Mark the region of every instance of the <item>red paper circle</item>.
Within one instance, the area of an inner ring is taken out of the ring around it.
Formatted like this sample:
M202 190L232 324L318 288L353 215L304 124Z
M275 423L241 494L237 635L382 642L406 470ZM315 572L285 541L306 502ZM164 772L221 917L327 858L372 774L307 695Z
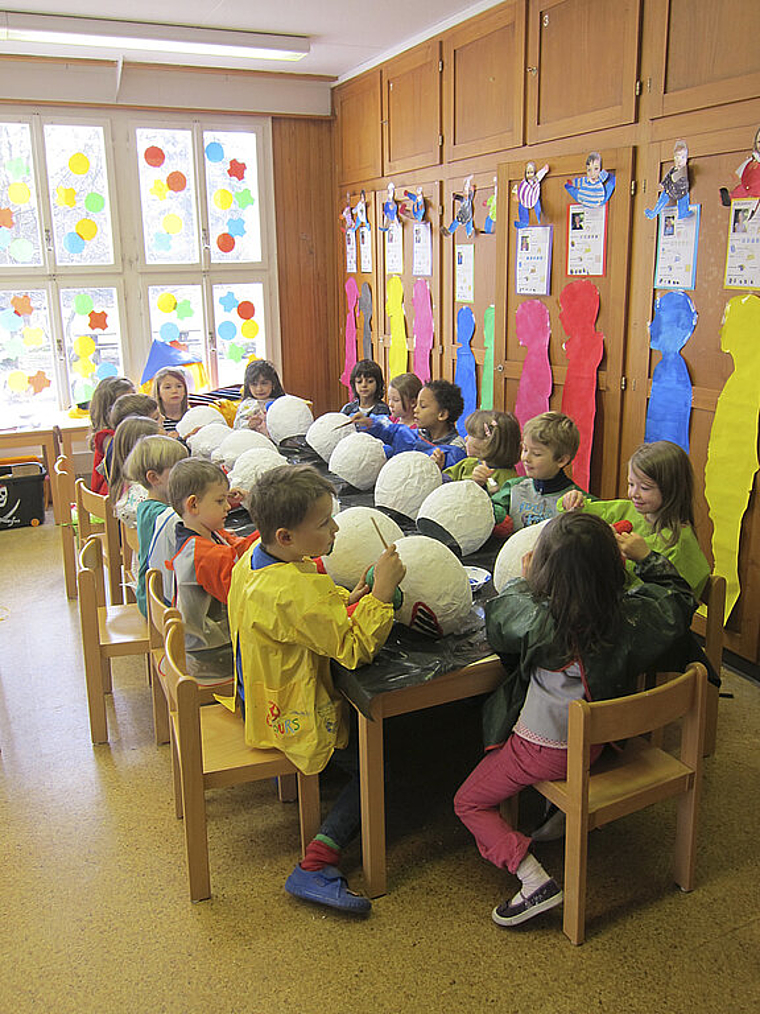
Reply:
M178 171L174 171L167 176L166 183L169 190L175 192L180 192L185 189L187 182L185 175Z
M217 245L220 250L221 251L226 253L232 251L235 245L235 239L228 233L221 233L217 239Z
M165 162L165 154L163 150L156 146L149 146L144 153L144 157L147 164L153 167L159 167Z
M238 304L237 311L239 317L244 320L250 319L254 316L255 310L253 303L249 301L243 301Z

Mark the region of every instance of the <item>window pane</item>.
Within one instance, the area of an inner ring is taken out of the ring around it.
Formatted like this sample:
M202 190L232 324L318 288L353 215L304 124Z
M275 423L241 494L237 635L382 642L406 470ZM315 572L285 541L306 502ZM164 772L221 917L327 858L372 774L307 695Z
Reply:
M254 354L259 358L266 358L266 342L264 320L264 286L260 283L213 285L214 324L216 333L218 379L219 387L242 382L244 367L249 357Z
M185 130L174 130L139 128L136 133L145 253L146 262L150 264L163 264L198 263L199 252L195 197L196 191L191 131Z
M211 258L214 263L234 263L261 261L261 245L256 138L255 133L206 131L203 136Z
M113 242L106 164L104 129L99 126L79 126L46 124L44 128L46 157L56 260L59 265L110 265L114 263Z
M47 296L45 289L24 291L0 291L0 425L10 426L39 413L57 409L57 395Z
M64 339L72 400L76 405L89 401L96 386L104 377L122 375L122 363L120 324L116 289L111 287L97 288L64 288L60 292L61 311L64 333Z
M151 339L169 343L177 343L198 357L207 370L208 364L204 337L205 333L202 304L202 290L200 285L179 285L148 286L148 294L151 334Z
M0 128L0 267L27 266L42 266L42 252L36 188L34 181L30 126L25 123L1 123Z

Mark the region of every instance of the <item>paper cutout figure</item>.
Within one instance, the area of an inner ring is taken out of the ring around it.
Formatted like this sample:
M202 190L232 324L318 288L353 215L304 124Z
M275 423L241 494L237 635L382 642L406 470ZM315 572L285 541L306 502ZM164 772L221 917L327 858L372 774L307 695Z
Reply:
M387 198L383 205L383 223L380 227L380 232L387 232L390 228L392 224L399 222L398 213L398 207L395 198L395 186L392 182L387 185Z
M373 359L371 327L371 323L373 314L373 302L371 289L369 283L365 282L362 284L361 293L358 302L357 307L363 318L363 337L362 342L363 354L363 358L368 359Z
M758 413L760 409L760 344L757 339L760 332L760 298L752 293L735 297L726 304L721 332L721 349L733 357L735 367L718 398L710 436L705 474L705 494L713 526L712 547L714 559L713 572L724 576L727 582L726 621L740 594L738 563L741 524L748 502L758 464Z
M680 352L694 331L698 316L692 300L686 292L675 290L664 293L655 303L654 317L649 326L651 348L662 352L662 358L654 370L646 419L645 442L665 440L678 444L688 455L689 451L689 425L692 401L692 386L687 366Z
M456 193L452 195L454 201L460 204L451 223L448 227L442 226L440 231L442 235L447 236L452 235L460 225L464 226L467 237L472 237L474 230L474 200L475 188L472 174L464 180L462 193Z
M413 371L422 382L426 383L431 377L430 362L430 354L433 346L434 324L431 296L428 281L419 278L415 283L413 290L414 321L413 330L415 341L413 357Z
M595 207L600 206L608 202L614 190L616 181L615 176L602 169L602 161L600 153L595 151L588 154L586 161L586 175L566 182L564 186L575 202L588 207Z
M406 326L403 302L404 291L401 278L395 275L388 278L387 287L386 312L389 319L391 335L391 343L388 355L388 362L389 374L391 378L407 371L408 351L406 341Z
M594 328L599 309L599 290L588 278L568 283L560 295L560 320L568 336L564 346L568 364L561 405L562 412L574 420L580 433L580 447L572 463L572 475L575 483L585 489L589 489L590 463L596 406L597 370L604 351L603 335Z
M346 203L340 216L341 222L341 229L344 233L355 232L355 226L353 212L350 203L350 196L347 192L346 197Z
M484 224L484 233L491 235L495 233L496 214L497 204L497 177L493 177L494 187L493 194L486 199L483 203L483 207L487 208L487 213Z
M35 395L40 393L47 388L51 386L51 381L43 370L38 370L35 374L28 377L29 385Z
M677 140L674 146L674 165L664 176L659 186L661 193L653 209L645 209L646 218L652 219L661 213L670 205L676 204L679 219L685 219L692 216L693 212L689 210L690 197L689 190L688 161L688 148L684 140Z
M522 429L528 420L549 410L549 399L553 385L552 373L548 355L548 349L551 331L549 311L540 300L527 300L520 304L516 311L516 334L519 344L526 348L515 404L515 414Z
M465 420L477 407L477 387L475 358L470 344L475 333L475 319L471 307L461 307L457 314L457 356L454 381L460 387L464 402L464 408L460 417L456 424L456 428L462 437L466 436Z
M342 384L350 390L350 375L357 361L357 346L356 307L359 297L359 291L355 278L352 276L347 279L345 286L347 305L347 311L345 337L345 356L343 372L340 379Z
M484 312L484 337L485 355L482 374L480 408L486 410L493 409L494 370L495 310L495 305L489 305Z
M520 183L513 186L512 193L518 200L518 220L513 223L517 229L530 225L530 211L534 208L537 222L540 226L542 213L540 197L541 182L550 169L547 163L538 171L534 162L528 162L525 167L524 178Z
M727 188L720 188L721 201L724 206L730 207L732 199L747 198L753 197L760 198L760 128L758 128L754 140L753 149L743 163L737 168L736 174L741 181L729 192Z
M353 231L355 232L360 228L369 230L371 228L368 220L366 204L366 198L365 191L362 189L360 198L353 210L354 214L354 220Z
M420 222L424 220L426 211L426 203L422 187L416 187L416 194L405 189L404 195L412 201L411 210L412 217L416 220Z

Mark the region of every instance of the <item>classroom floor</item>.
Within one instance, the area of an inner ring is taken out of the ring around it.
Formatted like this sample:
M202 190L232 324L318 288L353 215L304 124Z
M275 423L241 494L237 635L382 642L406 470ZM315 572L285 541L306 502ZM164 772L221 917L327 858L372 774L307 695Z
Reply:
M115 662L109 745L92 747L88 731L76 604L65 599L58 533L49 519L42 528L0 533L0 749L5 792L0 807L2 1014L86 1014L90 1012L254 1014L448 1014L494 1010L524 1014L754 1012L760 1007L760 686L725 671L717 753L706 766L696 891L684 896L668 878L675 817L668 802L591 834L587 942L575 949L561 933L561 908L510 932L491 923L490 908L517 889L515 880L482 860L451 808L453 792L478 759L478 703L472 702L389 721L387 746L392 782L389 803L389 892L363 921L307 905L285 894L282 884L299 856L296 806L278 803L272 783L214 792L208 803L213 899L193 906L188 900L182 827L172 812L169 748L154 746L149 692L140 662ZM562 842L536 848L541 862L561 880ZM354 887L362 888L358 847L343 864ZM339 783L326 782L322 796L329 802Z

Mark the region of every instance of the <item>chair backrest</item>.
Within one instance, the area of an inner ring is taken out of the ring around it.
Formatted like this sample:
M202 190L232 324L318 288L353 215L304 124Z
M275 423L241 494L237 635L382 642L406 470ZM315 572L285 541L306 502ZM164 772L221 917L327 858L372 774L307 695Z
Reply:
M96 606L101 607L105 605L105 588L103 568L103 553L101 540L94 536L90 536L82 545L78 555L78 580L81 588L84 582L94 595Z
M88 487L82 479L77 479L75 485L80 539L85 540L96 533L103 543L103 560L109 571L109 588L112 604L123 604L121 555L118 525L112 511L108 496L96 493Z
M69 459L64 455L60 455L54 463L54 481L63 524L72 524L72 507L74 503L76 494L73 474L71 470Z
M716 673L720 674L722 661L724 634L724 623L726 592L726 579L719 575L711 574L701 594L701 601L706 607L705 634L705 653Z
M150 643L151 648L158 648L163 646L168 625L173 621L181 621L181 614L177 608L166 606L163 597L163 583L161 574L158 570L152 569L147 572L146 579L146 598ZM184 635L181 649L175 649L175 657L178 667L184 671L186 664L184 641Z
M186 673L185 644L185 636L184 625L180 619L172 618L167 623L164 638L165 657L163 670L165 687L170 703L170 709L179 712L180 727L187 730L189 722L195 738L197 728L197 737L200 744L200 723L199 714L200 700L198 683Z

